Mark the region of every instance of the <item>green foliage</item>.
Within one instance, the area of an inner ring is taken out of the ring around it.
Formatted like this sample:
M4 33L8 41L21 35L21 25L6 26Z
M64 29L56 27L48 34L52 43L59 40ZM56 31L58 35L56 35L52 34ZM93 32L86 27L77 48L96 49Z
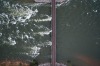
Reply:
M72 66L72 64L70 60L68 60L67 63L68 66Z
M30 64L30 66L38 66L38 62L34 59Z

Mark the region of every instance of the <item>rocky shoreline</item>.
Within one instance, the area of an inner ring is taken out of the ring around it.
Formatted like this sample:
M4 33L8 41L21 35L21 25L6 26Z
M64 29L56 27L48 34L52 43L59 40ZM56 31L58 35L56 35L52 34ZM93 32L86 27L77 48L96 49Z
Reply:
M36 64L36 62L32 61L33 62L29 62L21 60L1 60L0 62L0 66L51 66L51 63L47 63L39 64L40 65ZM67 66L67 65L60 63L56 63L56 66Z
M20 60L1 60L0 62L0 66L29 66L29 62L24 61Z

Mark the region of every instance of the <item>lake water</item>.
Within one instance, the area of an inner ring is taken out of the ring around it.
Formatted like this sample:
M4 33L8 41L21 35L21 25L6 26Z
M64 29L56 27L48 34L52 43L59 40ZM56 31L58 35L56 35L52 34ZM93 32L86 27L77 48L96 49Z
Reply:
M35 58L36 59L41 63L48 62L52 61L51 60L51 44L52 46L51 37L52 37L51 34L52 30L51 29L51 18L52 20L51 13L51 4L43 3L35 3L31 0L27 1L28 0L20 0L22 1L16 0L0 0L0 59L24 59L28 61L30 61ZM66 64L68 60L70 60L73 66L99 66L100 60L100 16L100 1L98 0L66 0L65 2L61 3L57 3L57 47L57 62L61 62Z

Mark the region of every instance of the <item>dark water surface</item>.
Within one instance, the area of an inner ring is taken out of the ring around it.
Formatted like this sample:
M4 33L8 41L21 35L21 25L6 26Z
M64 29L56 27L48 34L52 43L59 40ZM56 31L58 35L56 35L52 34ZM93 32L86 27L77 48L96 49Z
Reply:
M52 46L51 37L52 37L50 34L52 30L51 29L51 9L50 4L42 3L35 3L31 0L0 0L0 59L20 59L31 60L34 58L38 60L40 62L50 62L51 60L51 44ZM58 3L57 6L57 62L67 63L68 60L70 60L73 66L100 66L99 64L100 62L100 1L98 0L67 0L63 3Z
M91 66L100 66L100 1L98 0L71 0L69 4L66 6L62 6L58 8L57 9L57 61L59 62L63 62L67 63L64 61L71 60L73 64L74 63L78 66L78 62L80 66L84 66L88 65ZM85 64L87 65L85 65L83 65L83 61Z

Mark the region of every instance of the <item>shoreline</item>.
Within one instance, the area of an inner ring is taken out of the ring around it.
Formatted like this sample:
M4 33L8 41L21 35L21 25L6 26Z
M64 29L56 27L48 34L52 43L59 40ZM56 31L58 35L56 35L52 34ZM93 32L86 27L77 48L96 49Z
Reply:
M7 60L0 60L0 66L30 66L30 64L31 62L23 60L11 60L5 59ZM39 65L37 66L51 66L51 63L45 62L47 63L39 63ZM57 66L68 66L66 64L60 63L56 63Z
M22 60L0 60L0 66L29 66L29 62Z

